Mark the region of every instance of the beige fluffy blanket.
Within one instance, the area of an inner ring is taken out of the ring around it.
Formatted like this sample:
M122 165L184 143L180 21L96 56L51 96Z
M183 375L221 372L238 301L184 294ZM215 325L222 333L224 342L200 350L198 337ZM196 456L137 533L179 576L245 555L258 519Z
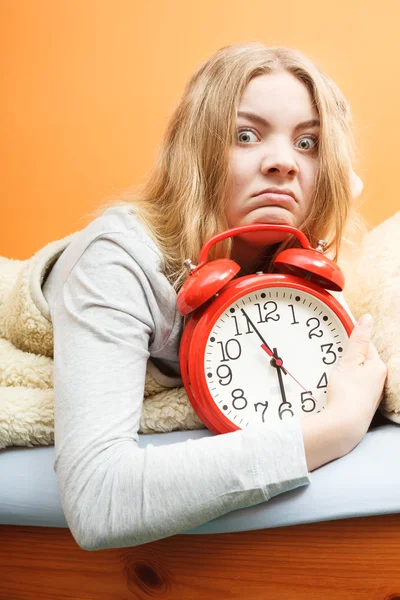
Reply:
M53 349L53 331L47 302L42 293L41 288L45 275L76 234L72 234L64 238L48 244L29 259L21 260L0 257L0 448L14 445L23 446L54 445ZM179 378L174 379L163 375L152 362L148 361L145 384L144 398L139 433L167 432L175 430L196 429L205 427L195 413Z
M385 396L379 408L381 413L391 421L400 424L400 210L370 231L363 239L361 246L350 256L344 257L339 263L343 270L346 278L346 283L344 293L353 315L358 318L363 314L369 312L374 318L374 329L373 342L388 369L388 375L385 387Z

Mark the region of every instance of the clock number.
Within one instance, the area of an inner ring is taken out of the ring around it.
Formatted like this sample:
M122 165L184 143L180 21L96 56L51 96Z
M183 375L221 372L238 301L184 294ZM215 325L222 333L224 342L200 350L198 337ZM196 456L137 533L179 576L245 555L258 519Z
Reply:
M257 407L259 406L264 407L264 410L262 412L262 420L263 424L265 422L264 417L265 419L265 413L268 407L268 401L265 401L265 403L259 402L255 404L254 403L255 412L257 412Z
M317 385L318 390L319 389L327 387L328 383L326 373L324 372L319 381Z
M238 359L241 355L241 347L239 341L233 338L228 340L225 344L222 342L218 342L221 348L222 357L221 362L226 362L229 360L234 360ZM236 344L237 345L236 349L237 355L234 355L235 349L231 348ZM230 350L229 348L230 345Z
M254 303L256 304L254 305L258 307L259 315L259 319L258 323L268 322L268 320L277 321L280 319L280 315L278 313L275 318L269 315L271 315L276 312L278 307L275 301L268 301L263 306L264 310L267 310L267 305L271 303L274 307L268 313L268 310L265 316L265 319L262 318L261 307L262 306L258 303Z
M311 412L315 409L316 405L315 399L313 398L312 393L311 391L306 391L301 393L301 398L302 410L307 413ZM305 406L307 402L311 403L309 407L308 408Z
M243 396L244 392L242 389L238 388L239 389L235 389L231 392L233 399L232 406L237 410L243 410L247 405L247 399ZM235 394L239 392L239 395ZM243 402L238 402L238 401L242 401Z
M294 414L293 411L290 409L292 409L292 405L291 403L286 401L287 402L282 402L279 407L279 412L278 410L279 417L282 421L283 420L283 416L285 412L288 412L293 418Z
M275 307L275 308L268 312L267 312L265 320L265 322L268 322L269 318L269 315L277 311L277 307L278 309L276 302L272 301L270 301L264 304L264 309L266 309L267 305L270 304L274 305ZM280 319L280 315L278 314L277 313L276 318L270 317L270 319L274 321L278 321Z
M235 322L235 326L236 330L235 336L240 336L243 334L239 332L238 324L237 319L237 317L233 315L231 318L233 318Z
M317 332L319 333L314 333L317 328L320 327L320 321L317 317L312 317L307 320L306 324L309 328L311 324L311 322L315 321L318 323L309 331L308 336L310 340L313 336L319 338L323 336L323 332L321 329Z
M329 365L335 363L337 358L337 357L336 353L332 350L333 344L334 343L331 343L327 344L321 345L321 348L322 352L326 352L326 356L323 357L322 360L325 364ZM328 355L331 355L331 360L328 361L327 358ZM327 348L327 350L323 349Z
M238 321L237 317L234 315L233 314L231 318L234 319L236 331L235 336L241 336L242 334L239 330ZM254 330L249 328L251 327L249 323L246 318L247 327L247 331L246 334L250 334L254 332Z
M294 306L292 305L288 305L289 309L290 307L292 311L293 320L291 324L299 324L299 323L296 319L294 308Z
M220 379L219 380L219 384L224 386L230 384L232 380L232 372L229 366L227 365L219 365L216 371L217 375ZM223 370L226 369L227 371L225 375L221 374L221 370ZM229 378L229 380L224 382L223 380L227 380L225 379Z

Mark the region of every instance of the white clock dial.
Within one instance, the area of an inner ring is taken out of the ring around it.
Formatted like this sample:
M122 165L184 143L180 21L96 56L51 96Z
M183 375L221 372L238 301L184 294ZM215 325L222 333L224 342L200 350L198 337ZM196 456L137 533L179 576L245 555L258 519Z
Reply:
M241 429L250 425L290 419L295 415L302 418L320 411L325 407L329 376L342 356L348 342L348 336L344 326L334 311L312 294L291 288L278 286L260 289L243 296L226 308L216 321L207 339L204 357L204 366L207 385L214 402L222 413Z

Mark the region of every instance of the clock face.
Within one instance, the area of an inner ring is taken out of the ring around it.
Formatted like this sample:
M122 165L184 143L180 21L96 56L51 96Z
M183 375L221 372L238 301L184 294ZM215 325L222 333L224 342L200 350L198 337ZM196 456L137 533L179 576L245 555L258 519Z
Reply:
M251 425L290 419L295 415L300 418L319 412L326 406L327 387L331 373L341 358L348 342L348 335L342 322L333 310L318 298L310 293L288 287L264 287L249 293L236 300L222 312L212 326L206 342L204 353L204 374L210 395L221 413L241 429Z

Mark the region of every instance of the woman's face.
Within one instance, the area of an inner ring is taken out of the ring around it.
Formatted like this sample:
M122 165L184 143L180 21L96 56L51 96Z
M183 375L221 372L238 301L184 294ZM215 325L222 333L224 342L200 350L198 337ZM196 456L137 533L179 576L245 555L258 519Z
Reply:
M237 139L230 151L230 157L226 217L230 228L257 223L269 223L290 225L298 228L306 218L312 201L319 166L318 153L318 139L320 130L317 112L310 93L303 83L288 72L257 76L250 81L242 97L237 116ZM256 234L234 239L234 258L240 262L249 262L264 246L283 240L286 234ZM270 187L289 190L294 196L259 194Z

